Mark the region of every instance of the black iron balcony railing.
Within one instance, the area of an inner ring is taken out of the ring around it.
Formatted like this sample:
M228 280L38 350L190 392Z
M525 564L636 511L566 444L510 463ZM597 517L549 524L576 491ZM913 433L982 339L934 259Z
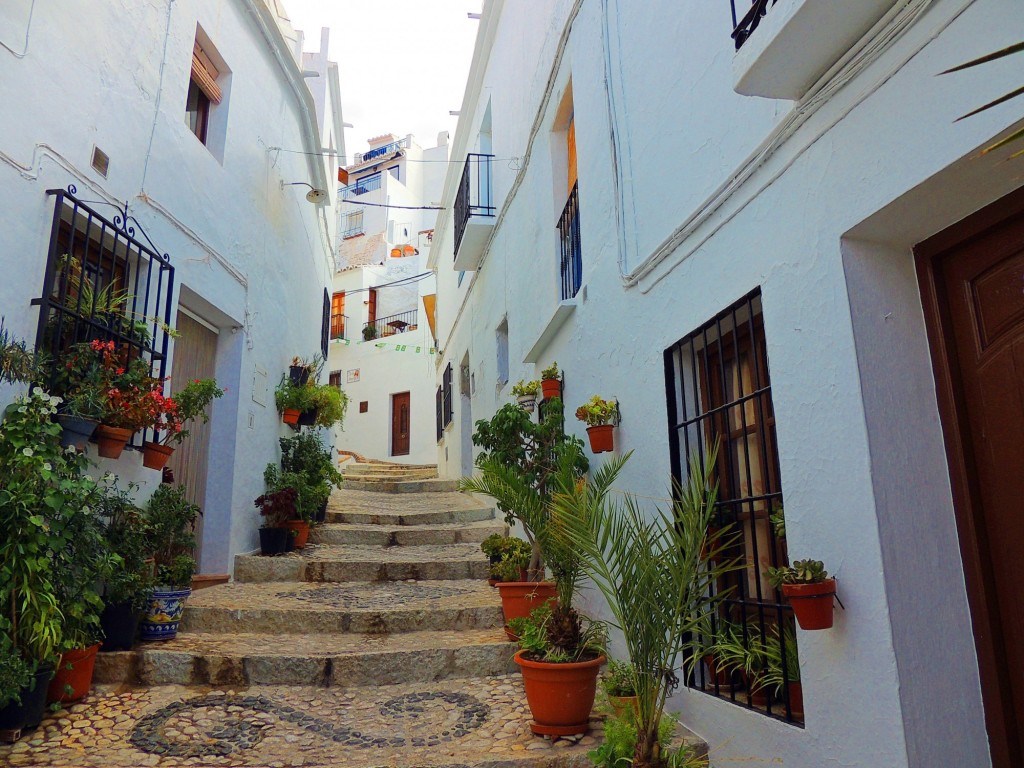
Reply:
M364 324L363 329L364 340L368 340L402 333L416 329L418 320L418 310L411 310L405 312L389 315Z
M574 185L557 225L560 235L560 278L561 284L560 299L565 300L575 297L581 285L582 265L578 196L578 183Z
M472 215L487 216L495 216L495 209L492 198L491 161L494 155L486 154L469 154L467 157L454 207L454 220L455 226L454 249L457 254L469 220Z
M774 5L778 0L752 0L748 10L743 14L743 10L746 0L731 0L733 31L731 36L734 40L736 50L738 51L758 26L762 18L767 14L769 7ZM741 5L738 16L737 4Z
M379 172L355 181L350 184L339 189L339 193L342 199L345 200L381 189L382 179L381 173Z
M343 314L335 313L331 315L330 332L330 337L332 340L341 339L346 339L346 329L348 325L348 316Z

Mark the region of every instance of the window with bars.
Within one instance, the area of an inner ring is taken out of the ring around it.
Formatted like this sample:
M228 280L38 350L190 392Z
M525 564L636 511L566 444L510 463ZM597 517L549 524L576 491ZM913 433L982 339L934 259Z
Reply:
M443 436L445 428L453 421L453 376L452 365L448 363L443 373L441 385L437 387L435 395L436 419L436 439L439 443Z
M344 214L341 237L344 239L352 238L364 234L364 226L363 219L364 211L359 210Z
M792 612L766 578L765 569L789 563L782 521L783 501L760 292L752 292L665 351L671 464L675 481L685 481L687 457L717 443L718 454L713 476L720 485L711 536L721 535L723 557L740 558L747 567L729 574L716 588L721 591L731 589L715 618L698 639L707 650L688 682L688 686L795 724L803 723L802 693L799 684L799 665ZM750 672L736 668L741 660Z

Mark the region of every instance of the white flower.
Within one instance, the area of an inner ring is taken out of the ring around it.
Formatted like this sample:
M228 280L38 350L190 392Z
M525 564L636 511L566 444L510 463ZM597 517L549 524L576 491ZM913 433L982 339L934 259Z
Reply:
M77 453L77 448L73 445L69 445L66 449L67 453L73 454Z
M28 410L27 406L20 406L22 407L18 408L18 412L24 414L28 412Z
M24 456L29 457L33 456L34 452L32 448L30 447L25 447L22 452Z
M104 473L102 480L106 483L112 483L117 479L115 474L111 472Z
M52 467L50 463L49 462L45 462L42 466L43 469L47 471L51 471Z
M32 395L37 397L45 394L44 390L40 387L37 386L32 389Z

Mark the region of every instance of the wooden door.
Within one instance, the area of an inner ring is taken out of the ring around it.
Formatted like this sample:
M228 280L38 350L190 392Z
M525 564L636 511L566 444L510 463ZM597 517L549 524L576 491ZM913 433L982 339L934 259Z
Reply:
M345 292L338 292L333 294L332 298L331 315L331 339L345 339L345 320L344 316L345 312Z
M919 268L940 399L961 547L978 655L993 764L997 768L1024 766L1024 194L1017 193L917 247Z
M368 304L368 323L371 324L375 323L377 318L377 290L374 288L369 289Z
M175 340L170 387L172 395L194 379L215 378L215 360L218 335L204 324L179 310L175 327L180 336ZM198 561L202 544L202 533L203 521L206 514L205 501L209 455L210 425L197 420L188 427L190 434L174 452L167 465L174 473L174 484L185 488L187 498L193 503L197 504L203 512L198 521L196 531L197 548L196 557Z
M392 395L392 456L408 455L410 451L410 392Z

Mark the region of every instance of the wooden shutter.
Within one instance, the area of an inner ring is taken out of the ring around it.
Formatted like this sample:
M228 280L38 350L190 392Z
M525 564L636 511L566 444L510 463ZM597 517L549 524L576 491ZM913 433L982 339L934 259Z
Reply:
M216 81L219 76L219 72L197 41L194 44L192 60L191 78L212 103L219 104L222 99L222 93Z
M443 419L443 390L441 386L438 386L436 390L435 400L436 412L436 439L439 443L442 437L444 428Z
M574 117L570 119L567 134L568 164L568 191L570 194L577 181L577 159Z
M321 337L321 351L325 360L328 356L329 352L330 330L331 298L327 289L325 287L323 295L323 305Z
M377 290L372 287L369 291L368 323L375 323L377 318Z
M339 292L332 295L331 320L331 337L336 339L341 338L345 338L345 320L344 316L345 308L345 292Z

